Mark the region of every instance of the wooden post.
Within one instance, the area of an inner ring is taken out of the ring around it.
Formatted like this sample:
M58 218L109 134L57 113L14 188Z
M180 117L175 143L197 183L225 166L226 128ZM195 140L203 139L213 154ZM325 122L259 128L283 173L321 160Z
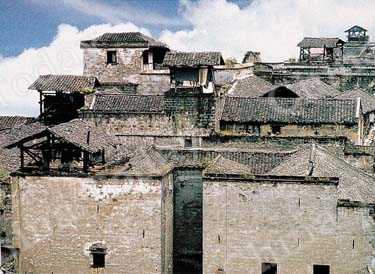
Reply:
M42 115L43 111L43 100L42 91L40 90L38 91L40 95L39 105L40 103L40 115Z
M102 156L102 164L105 164L105 151L103 148L101 152Z
M21 169L25 168L24 167L24 150L23 143L19 145L20 151L20 161Z

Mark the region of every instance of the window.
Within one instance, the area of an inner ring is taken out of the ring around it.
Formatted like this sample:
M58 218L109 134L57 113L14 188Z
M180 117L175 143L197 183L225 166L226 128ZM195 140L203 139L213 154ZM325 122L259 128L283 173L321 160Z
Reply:
M99 243L96 243L90 247L90 252L93 258L92 265L93 268L104 268L105 266L105 262L106 248L103 244Z
M277 274L277 264L273 263L262 263L262 274Z
M329 274L330 272L330 266L328 265L314 265L313 268L313 274Z
M279 125L271 125L272 134L276 134L277 135L281 133L281 126Z
M149 63L149 51L147 50L143 52L143 63L144 65L148 65Z
M185 140L185 147L192 147L192 139L190 138L186 139Z
M117 52L115 51L107 51L107 64L117 64Z
M105 254L100 254L94 253L92 254L93 256L93 263L92 267L95 268L104 268L105 266Z

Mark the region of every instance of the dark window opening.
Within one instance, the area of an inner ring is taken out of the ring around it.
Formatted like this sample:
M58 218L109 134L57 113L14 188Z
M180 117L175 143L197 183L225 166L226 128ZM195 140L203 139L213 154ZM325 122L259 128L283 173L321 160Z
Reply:
M185 139L185 147L192 147L192 139L188 138L190 139Z
M314 265L313 268L313 274L329 274L330 272L330 266L328 265Z
M105 262L106 248L103 244L99 243L98 243L96 244L95 244L90 247L90 251L93 259L92 264L92 268L104 268L105 266Z
M271 125L272 134L276 134L277 135L281 133L281 126L279 125Z
M262 263L262 274L277 274L277 264L273 263Z
M94 252L93 257L93 263L92 267L95 268L104 268L105 266L105 254L95 254Z
M117 52L115 51L107 51L107 64L117 64Z
M149 57L148 59L149 55L149 51L147 50L145 51L143 51L143 63L144 65L148 65L149 63Z

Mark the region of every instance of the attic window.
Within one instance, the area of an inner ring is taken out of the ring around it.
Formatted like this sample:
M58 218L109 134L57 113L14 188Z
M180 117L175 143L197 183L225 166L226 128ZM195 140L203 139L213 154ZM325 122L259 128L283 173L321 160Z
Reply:
M92 256L93 259L92 264L92 268L104 268L105 266L105 262L106 248L103 244L99 243L95 244L90 247L90 252Z
M107 64L117 64L117 52L115 51L107 51Z
M262 263L262 274L277 274L277 264L273 263Z
M330 274L330 266L328 265L314 265L313 268L313 274Z

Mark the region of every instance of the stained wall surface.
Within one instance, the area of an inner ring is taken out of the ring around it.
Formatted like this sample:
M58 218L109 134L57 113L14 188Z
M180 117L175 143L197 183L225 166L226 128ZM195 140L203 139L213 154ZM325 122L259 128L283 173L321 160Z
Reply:
M106 179L66 177L14 177L12 189L13 211L14 245L20 250L19 263L19 273L38 273L78 274L95 273L95 269L91 268L92 260L89 249L92 244L103 243L107 249L107 254L105 258L105 267L97 273L132 273L136 274L165 273L172 273L172 240L173 220L172 199L173 189L171 175L163 179L138 178Z
M369 214L368 208L337 208L337 189L335 185L320 184L277 183L212 181L204 181L203 190L203 265L205 274L215 273L238 274L242 273L257 274L261 273L261 263L277 263L277 274L313 274L313 264L330 265L331 274L342 274L365 273L374 259L374 219Z

